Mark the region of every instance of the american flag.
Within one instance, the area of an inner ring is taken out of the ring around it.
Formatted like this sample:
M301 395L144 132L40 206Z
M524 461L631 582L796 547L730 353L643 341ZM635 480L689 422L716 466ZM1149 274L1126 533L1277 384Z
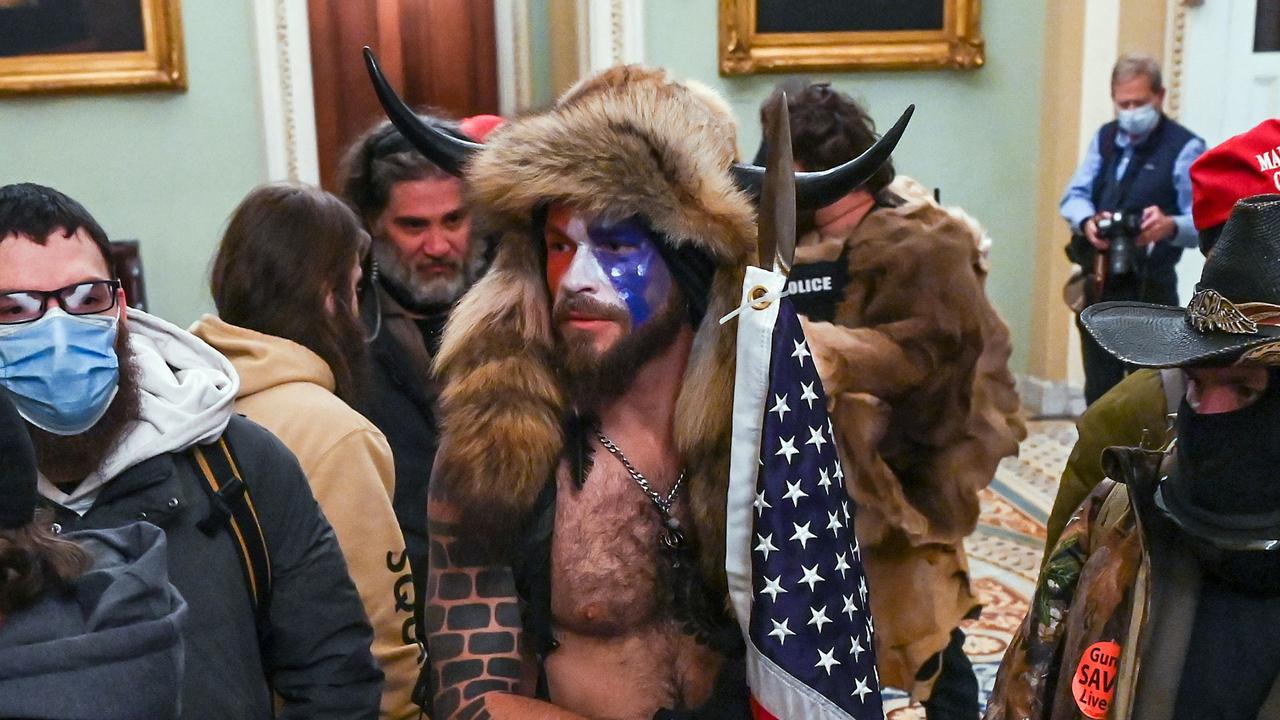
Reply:
M825 395L800 323L788 299L775 299L762 309L745 301L755 287L779 294L787 281L784 275L750 267L744 284L744 309L738 318L738 351L726 562L732 599L748 644L748 674L756 720L884 718L872 640L874 629L859 548L854 533L854 509L846 491Z

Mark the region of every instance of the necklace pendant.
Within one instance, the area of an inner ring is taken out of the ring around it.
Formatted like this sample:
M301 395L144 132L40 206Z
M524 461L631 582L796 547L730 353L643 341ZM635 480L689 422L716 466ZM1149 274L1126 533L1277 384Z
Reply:
M683 533L676 528L668 526L669 528L659 534L659 541L661 546L670 551L678 551L683 548L685 541Z

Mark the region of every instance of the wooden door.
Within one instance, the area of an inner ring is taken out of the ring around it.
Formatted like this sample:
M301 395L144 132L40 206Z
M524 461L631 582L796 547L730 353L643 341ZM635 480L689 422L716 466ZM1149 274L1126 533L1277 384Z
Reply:
M477 114L498 112L498 84L493 3L476 0L308 0L319 164L322 186L333 190L337 164L347 146L384 116L371 88L360 51L366 45L373 48L386 75L411 107L456 118Z

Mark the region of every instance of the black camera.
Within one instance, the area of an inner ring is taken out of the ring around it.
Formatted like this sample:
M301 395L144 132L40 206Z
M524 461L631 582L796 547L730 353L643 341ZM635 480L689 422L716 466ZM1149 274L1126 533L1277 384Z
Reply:
M1142 215L1140 211L1114 211L1110 217L1099 218L1096 222L1098 236L1111 242L1107 253L1110 276L1128 275L1134 270L1135 242L1137 236L1141 233Z

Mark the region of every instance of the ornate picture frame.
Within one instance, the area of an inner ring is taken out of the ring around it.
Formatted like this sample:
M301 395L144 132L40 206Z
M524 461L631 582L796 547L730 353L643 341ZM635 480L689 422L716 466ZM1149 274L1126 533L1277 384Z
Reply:
M180 0L92 0L88 3L58 2L54 0L0 0L0 23L7 23L13 33L22 32L22 49L6 53L0 48L0 95L151 90L184 91L188 85L182 30Z
M981 0L897 0L887 5L881 0L719 0L719 66L721 75L739 75L769 72L785 72L908 69L976 69L985 63L985 44L980 32ZM869 12L871 6L891 8L892 12Z

